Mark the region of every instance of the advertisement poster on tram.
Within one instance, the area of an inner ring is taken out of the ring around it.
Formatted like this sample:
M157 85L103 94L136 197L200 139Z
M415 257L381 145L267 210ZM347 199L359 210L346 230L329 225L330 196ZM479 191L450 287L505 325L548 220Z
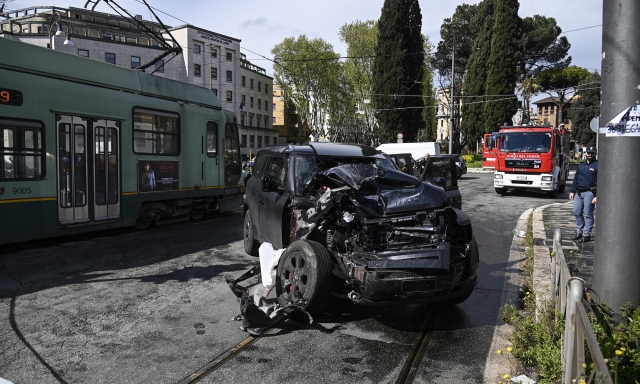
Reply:
M139 160L138 161L138 192L147 192L177 190L179 189L178 166L178 161Z

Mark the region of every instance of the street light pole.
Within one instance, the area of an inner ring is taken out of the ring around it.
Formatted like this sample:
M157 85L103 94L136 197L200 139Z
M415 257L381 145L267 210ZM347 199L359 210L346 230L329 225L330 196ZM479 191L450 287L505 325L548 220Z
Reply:
M53 45L54 39L53 28L55 25L56 29L55 36L65 36L65 34L62 30L61 24L62 22L60 14L57 12L53 12L50 20L48 32L49 36L50 43L49 44L49 48L54 49L54 43ZM73 43L69 37L71 29L68 23L67 28L69 33L66 34L67 38L65 40L63 44L66 45L73 45Z
M637 165L633 160L640 149L640 137L634 135L610 136L599 132L597 205L598 217L593 266L593 287L603 301L617 312L628 301L635 307L640 303L640 258L638 254L640 219L640 180L637 176ZM640 69L637 64L640 57L640 47L637 43L640 39L640 29L635 27L640 16L640 3L636 0L604 0L603 4L602 49L602 94L600 128L604 126L621 112L640 103Z
M449 154L453 154L453 134L454 112L454 91L455 69L455 41L454 46L452 52L452 71L451 76L450 99L450 114L449 135Z

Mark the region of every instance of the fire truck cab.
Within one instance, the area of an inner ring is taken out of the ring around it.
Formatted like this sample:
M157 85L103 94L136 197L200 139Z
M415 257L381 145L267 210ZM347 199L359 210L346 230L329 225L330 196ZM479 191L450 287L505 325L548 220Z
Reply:
M522 189L546 191L549 195L554 197L565 189L568 175L569 163L569 147L565 129L548 126L514 126L510 127L502 127L489 142L488 150L496 153L494 181L495 190L498 194L505 195L508 189Z

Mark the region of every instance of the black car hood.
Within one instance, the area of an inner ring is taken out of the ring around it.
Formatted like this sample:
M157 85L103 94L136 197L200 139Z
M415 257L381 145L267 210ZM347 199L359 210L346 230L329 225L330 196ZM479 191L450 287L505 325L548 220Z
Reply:
M359 204L361 209L370 217L381 216L410 211L415 211L445 206L447 202L446 194L442 188L424 182L400 171L378 167L372 164L346 164L317 173L321 177L325 177L331 180L348 186L354 190L354 197Z

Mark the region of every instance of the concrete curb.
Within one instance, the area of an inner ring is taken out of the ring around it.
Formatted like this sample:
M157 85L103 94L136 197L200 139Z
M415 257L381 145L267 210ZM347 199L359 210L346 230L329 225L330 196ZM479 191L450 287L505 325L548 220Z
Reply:
M543 212L547 208L553 206L567 204L565 203L552 203L536 208L533 213L532 224L533 229L534 249L533 289L536 295L536 302L537 308L541 308L541 304L547 301L551 300L551 261L549 248L552 244L547 241L547 234L545 228Z
M467 173L493 173L496 171L493 169L473 168L467 168Z
M519 236L523 230L526 232L529 216L534 209L529 209L521 214L516 226L513 237L508 260L508 268L505 273L500 308L507 304L515 304L518 299L518 293L519 289L524 283L524 276L522 272L523 267L526 257L524 246L524 238ZM498 354L495 352L499 349L505 350L511 343L509 339L514 329L509 324L502 324L499 313L495 322L500 325L495 326L493 336L488 356L485 364L484 379L484 383L494 383L501 379L505 373L512 374L518 371L518 365L515 359L507 359L504 354ZM517 287L508 291L507 286Z

